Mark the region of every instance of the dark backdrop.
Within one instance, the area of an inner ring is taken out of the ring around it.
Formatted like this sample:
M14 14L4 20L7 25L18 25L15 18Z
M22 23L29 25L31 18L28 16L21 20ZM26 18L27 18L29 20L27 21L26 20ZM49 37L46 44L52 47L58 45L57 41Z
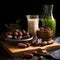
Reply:
M26 19L26 16L27 14L38 14L38 15L41 15L42 12L42 6L43 4L54 4L53 16L54 15L54 17L56 19L56 24L57 24L57 26L56 29L58 30L56 32L58 36L60 34L60 28L59 28L59 25L60 23L59 23L59 13L60 11L59 11L59 4L56 2L55 1L53 2L53 0L52 0L52 2L49 0L49 1L47 1L47 3L42 3L42 2L37 0L36 2L35 0L32 1L27 1L25 0L25 1L22 0L22 1L16 0L16 1L8 1L8 6L7 6L7 9L5 7L6 11L4 11L5 14L4 14L2 19L0 23L0 31L1 31L0 33L2 32L5 31L5 26L4 25L6 23L8 24L12 22L12 23L15 23L15 20L19 18L21 19L20 24L25 30L27 30L27 19ZM44 1L43 1L44 2ZM3 19L4 18L4 19Z

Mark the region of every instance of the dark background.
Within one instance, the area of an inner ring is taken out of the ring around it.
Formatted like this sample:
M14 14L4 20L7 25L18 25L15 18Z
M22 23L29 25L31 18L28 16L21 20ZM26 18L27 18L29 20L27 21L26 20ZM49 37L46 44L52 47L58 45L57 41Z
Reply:
M2 7L3 9L2 9L3 10L2 13L1 13L3 17L1 17L2 18L2 20L0 20L1 22L0 22L0 31L2 31L0 33L2 32L5 31L5 25L4 24L6 24L6 23L9 24L9 23L15 23L15 20L20 18L22 20L20 21L20 25L26 30L27 30L27 19L26 19L26 15L28 15L28 14L37 14L41 16L41 13L42 13L42 5L47 4L47 5L50 5L53 4L54 5L53 15L56 20L56 24L57 24L56 29L57 31L56 32L57 34L56 35L60 35L60 28L59 28L59 24L60 24L59 22L59 12L60 12L59 10L59 3L57 3L58 1L49 0L49 1L46 0L46 1L41 0L40 1L38 0L36 1L36 0L32 0L32 1L31 0L29 1L29 0L26 0L24 1L24 0L21 0L19 1L19 0L15 0L15 1L8 1L8 3L5 3L6 5L3 5L3 7ZM3 7L4 7L4 8ZM2 13L3 13L3 14Z

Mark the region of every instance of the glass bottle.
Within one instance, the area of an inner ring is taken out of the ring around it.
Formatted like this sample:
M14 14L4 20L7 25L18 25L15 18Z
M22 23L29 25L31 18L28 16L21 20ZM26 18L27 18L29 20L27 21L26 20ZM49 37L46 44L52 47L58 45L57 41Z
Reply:
M42 24L42 26L45 27L50 27L53 31L53 37L55 37L56 29L56 21L54 17L53 16L53 6L55 5L43 5L43 12L41 16L42 20L41 18Z

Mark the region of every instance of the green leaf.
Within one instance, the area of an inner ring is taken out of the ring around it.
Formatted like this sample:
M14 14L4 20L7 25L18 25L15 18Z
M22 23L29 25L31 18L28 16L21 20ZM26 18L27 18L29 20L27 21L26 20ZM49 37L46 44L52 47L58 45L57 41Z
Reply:
M16 20L16 23L19 23L20 21L20 19Z
M8 28L8 25L6 24L5 23L5 27Z

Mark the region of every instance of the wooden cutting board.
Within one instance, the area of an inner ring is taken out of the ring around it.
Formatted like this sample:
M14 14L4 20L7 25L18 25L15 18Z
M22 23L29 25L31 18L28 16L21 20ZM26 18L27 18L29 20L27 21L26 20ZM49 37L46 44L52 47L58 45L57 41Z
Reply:
M18 56L24 52L27 51L36 50L40 49L41 50L46 49L48 51L59 49L60 49L60 44L59 44L55 42L52 44L44 46L40 46L42 47L38 46L34 47L32 46L25 48L20 48L16 46L9 44L6 42L0 41L2 42L0 42L5 50L12 56Z

